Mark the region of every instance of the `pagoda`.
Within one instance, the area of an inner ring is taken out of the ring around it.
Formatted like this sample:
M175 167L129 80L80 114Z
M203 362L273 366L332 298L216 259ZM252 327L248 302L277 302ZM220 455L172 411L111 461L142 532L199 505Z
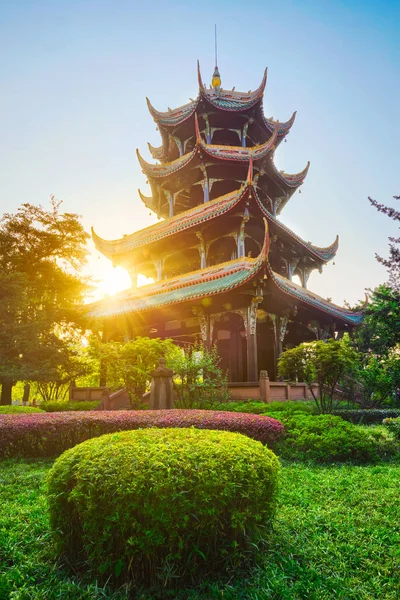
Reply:
M151 188L151 197L138 192L143 203L161 219L158 223L116 240L105 240L91 230L96 248L114 263L128 270L133 288L90 305L89 314L106 340L126 340L138 336L169 338L184 346L200 339L206 348L216 343L223 367L233 382L257 381L260 369L267 370L272 380L276 377L278 358L282 350L306 341L336 336L359 323L363 315L338 306L307 290L309 274L315 269L322 271L323 266L334 257L338 248L338 237L328 247L318 247L302 239L281 222L279 217L286 204L303 183L309 170L309 164L296 175L278 170L274 164L274 151L290 132L296 113L285 123L266 118L263 109L263 96L267 79L266 69L260 87L246 93L223 89L217 67L210 87L204 85L198 65L198 93L196 99L178 108L159 113L147 99L149 110L161 135L161 147L148 146L155 163L149 163L137 152L138 160ZM152 278L155 282L137 288L138 273ZM292 280L298 275L300 285Z

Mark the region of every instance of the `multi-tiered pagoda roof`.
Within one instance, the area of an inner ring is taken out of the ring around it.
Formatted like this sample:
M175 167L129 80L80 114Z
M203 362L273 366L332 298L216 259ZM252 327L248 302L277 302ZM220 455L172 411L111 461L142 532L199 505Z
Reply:
M278 217L287 202L303 183L308 173L309 163L296 175L277 170L274 161L275 149L291 130L296 113L284 123L264 117L263 97L267 79L267 70L258 89L246 93L205 86L198 67L198 96L187 104L176 109L160 112L146 101L161 136L161 147L148 146L156 163L147 162L138 151L138 159L152 191L149 197L139 192L141 201L162 220L154 225L116 240L105 240L92 231L96 248L116 264L126 268L132 276L133 288L113 298L92 305L91 315L111 323L115 336L121 327L118 319L132 319L128 328L133 336L152 331L161 335L166 332L168 322L180 323L175 337L190 342L196 334L193 313L199 318L197 328L206 343L213 343L214 321L233 321L233 314L242 316L245 336L254 335L257 322L268 323L275 337L285 338L288 324L294 341L302 341L311 332L336 331L360 322L362 315L337 306L307 290L307 280L313 269L319 270L334 257L338 248L338 238L327 247L319 247L302 239L282 223ZM154 283L137 289L136 280L138 272L154 279ZM277 331L277 322L286 322L284 334ZM255 377L248 363L247 378ZM301 286L293 282L293 276L300 277Z

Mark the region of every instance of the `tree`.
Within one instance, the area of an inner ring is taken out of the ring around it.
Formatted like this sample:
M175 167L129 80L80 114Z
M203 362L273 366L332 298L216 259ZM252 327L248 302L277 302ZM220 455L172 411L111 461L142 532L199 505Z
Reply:
M211 350L206 350L202 344L195 344L171 356L168 361L168 365L174 372L174 389L176 397L176 405L180 408L192 408L196 407L207 408L219 403L228 401L229 397L229 393L227 385L227 376L217 364L220 362L215 345Z
M347 335L341 340L332 339L301 344L293 349L286 350L281 356L278 363L279 376L289 380L302 381L308 385L319 412L324 413L332 413L335 392L340 381L345 377L353 374L358 360L357 353L351 346ZM317 383L317 389L314 388Z
M359 351L367 355L372 354L379 357L387 356L400 342L400 292L393 289L387 285L381 285L371 292L370 299L365 312L365 317L362 323L353 331L352 337L355 348Z
M391 287L395 290L400 291L400 248L396 246L400 243L400 238L389 237L390 244L389 245L389 258L386 259L376 255L377 260L387 268L389 272L389 282ZM375 200L369 197L370 204L380 212L384 213L395 221L400 221L400 211L396 211L393 207L387 206L379 203ZM400 196L394 196L394 200L399 200Z
M356 373L355 378L360 385L356 385L355 393L355 397L361 408L372 408L383 405L384 403L397 404L400 398L396 393L400 388L400 355L398 351L393 351L386 356L378 357L372 354L362 356Z
M134 340L126 342L102 342L96 336L92 336L89 341L90 347L90 356L104 366L106 371L107 386L114 390L126 387L133 404L140 403L142 396L146 391L150 383L150 373L157 365L159 358L165 357L169 360L173 355L180 352L179 348L170 340L162 340L158 338L138 337Z
M87 290L87 283L80 275L80 270L85 263L87 254L86 242L88 237L77 214L59 212L61 204L52 197L50 209L24 203L15 214L6 213L0 220L0 382L2 386L1 404L10 404L12 387L17 380L49 382L62 362L70 360L70 342L75 340L84 326L82 303L84 294Z

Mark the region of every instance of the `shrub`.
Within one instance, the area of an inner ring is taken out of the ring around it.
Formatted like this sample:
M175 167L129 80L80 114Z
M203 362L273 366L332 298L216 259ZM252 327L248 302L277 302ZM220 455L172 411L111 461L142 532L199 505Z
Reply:
M43 412L40 408L27 406L10 405L6 405L4 406L0 406L0 414L13 414L34 413L39 413Z
M51 523L58 549L75 569L86 562L93 575L103 580L110 578L120 583L129 581L139 584L162 583L163 587L176 577L193 582L210 573L236 566L247 558L265 532L274 511L274 495L278 479L279 463L275 455L259 443L238 434L190 429L133 431L108 435L84 443L65 453L55 463L48 477L48 495Z
M94 401L70 401L55 401L43 402L39 405L44 411L49 412L79 411L87 411L94 410L101 403L98 400Z
M316 409L314 402L304 401L276 401L267 403L260 401L248 401L240 402L238 401L234 402L221 403L215 406L214 409L235 412L240 412L252 414L270 414L278 412L281 413L303 412L309 414L315 413Z
M314 401L274 401L266 405L266 413L275 413L277 412L282 413L282 412L291 414L296 413L315 414L317 410Z
M213 429L241 433L272 447L285 430L279 421L266 416L253 415L214 411L188 410L177 410L170 410L69 412L29 415L5 415L0 418L0 457L29 457L56 456L79 443L106 433L152 427L166 428L177 427L194 427L200 429Z
M334 410L332 414L339 416L345 420L355 424L362 424L381 423L383 418L395 417L400 416L400 409L345 409L341 410Z
M393 433L394 437L398 440L400 440L400 418L387 418L383 420L383 423L391 433Z
M320 413L331 413L334 406L335 391L338 383L345 377L351 375L356 368L359 358L357 352L351 347L348 334L340 340L330 339L303 343L296 347L283 352L278 361L278 368L279 376L294 381L305 381ZM314 384L318 384L316 390Z
M220 410L224 411L245 413L252 414L262 414L266 411L268 406L265 402L257 401L233 401L229 402L222 402L214 405L213 408L215 410Z
M168 366L174 373L173 381L176 398L175 404L176 408L215 408L215 403L222 403L229 399L229 391L227 385L227 374L219 367L220 359L215 345L207 351L201 343L187 347L181 351L169 357Z
M298 460L311 460L319 463L340 462L349 461L359 463L374 461L378 456L377 441L365 431L360 429L354 425L343 420L339 417L330 415L307 416L298 415L283 416L282 421L285 426L286 434L284 438L277 446L277 452L284 458Z

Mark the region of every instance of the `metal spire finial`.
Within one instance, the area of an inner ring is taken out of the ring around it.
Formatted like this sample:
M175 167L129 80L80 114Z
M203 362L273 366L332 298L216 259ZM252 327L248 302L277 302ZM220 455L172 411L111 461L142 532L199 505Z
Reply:
M215 67L219 66L218 65L217 58L217 26L215 23Z
M217 63L218 56L217 55L217 26L215 23L215 67L212 79L212 87L217 90L218 95L221 85L221 79Z

